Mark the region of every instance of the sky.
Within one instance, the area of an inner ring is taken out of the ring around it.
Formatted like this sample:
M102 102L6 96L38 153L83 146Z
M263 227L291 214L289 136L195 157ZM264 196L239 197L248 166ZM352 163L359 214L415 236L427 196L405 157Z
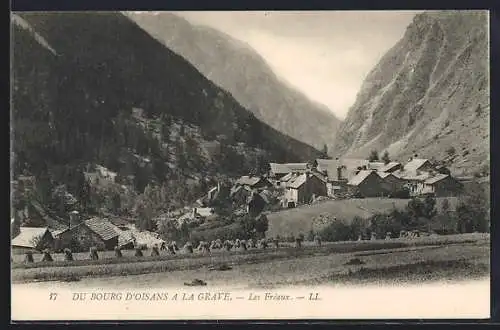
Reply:
M417 11L355 11L263 12L228 11L204 12L175 12L194 24L209 25L249 44L263 57L278 76L302 92L311 99L325 105L342 120L353 103L365 77L383 55L401 38Z

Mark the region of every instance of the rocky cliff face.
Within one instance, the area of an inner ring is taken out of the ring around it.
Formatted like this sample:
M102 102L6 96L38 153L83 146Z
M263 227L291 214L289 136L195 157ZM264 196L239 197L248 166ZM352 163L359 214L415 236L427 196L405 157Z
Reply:
M403 160L416 153L421 157L452 160L451 169L456 173L471 173L485 167L489 162L489 41L487 12L471 11L449 11L445 12L427 12L417 15L407 29L402 39L384 55L376 67L368 74L346 119L337 132L335 154L352 156L367 157L371 150L388 151L392 158Z
M250 46L214 29L204 26L194 26L184 19L171 13L160 13L156 15L146 15L129 13L128 15L142 28L175 52L184 57L208 78L224 89L230 92L237 101L255 114L257 118L283 133L317 148L322 149L325 144L331 149L334 143L333 138L340 121L324 106L315 103L296 90L288 86L276 76L264 60Z

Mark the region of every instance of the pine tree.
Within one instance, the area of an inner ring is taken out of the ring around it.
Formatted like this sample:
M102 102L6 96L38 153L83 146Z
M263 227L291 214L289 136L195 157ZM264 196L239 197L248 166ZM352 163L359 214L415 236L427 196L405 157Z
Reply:
M375 162L379 160L378 152L376 150L372 150L369 156L368 160L371 162Z
M385 151L382 157L382 162L383 160L384 164L388 164L391 161L389 155L388 151Z
M328 159L329 158L328 153L328 148L326 144L324 144L322 151L322 156L324 159Z

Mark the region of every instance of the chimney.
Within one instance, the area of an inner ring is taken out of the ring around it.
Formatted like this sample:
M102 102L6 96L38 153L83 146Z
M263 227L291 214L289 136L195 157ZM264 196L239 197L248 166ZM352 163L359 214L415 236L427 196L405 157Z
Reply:
M70 221L70 229L73 226L77 226L80 222L79 212L75 210L69 213Z
M342 180L342 169L339 165L339 167L337 167L337 179L338 181Z

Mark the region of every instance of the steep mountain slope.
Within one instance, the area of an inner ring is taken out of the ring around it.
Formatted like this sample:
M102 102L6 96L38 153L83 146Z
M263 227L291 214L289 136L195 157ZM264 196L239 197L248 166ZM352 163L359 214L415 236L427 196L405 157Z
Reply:
M235 101L233 97L213 84L186 61L153 38L124 15L115 13L25 13L13 15L12 26L13 61L12 66L13 166L15 178L25 171L51 186L67 184L76 196L82 192L75 180L87 163L101 164L118 174L120 181L125 184L131 175L134 179L134 187L140 194L148 184L169 184L169 196L174 196L173 189L184 187L185 180L244 173L259 167L267 160L298 161L316 157L319 153L316 149L282 134L256 119L254 115Z
M238 102L250 110L260 119L281 132L315 147L319 149L323 148L324 144L331 148L334 142L332 138L340 122L326 107L315 103L279 79L273 72L264 60L250 46L219 31L205 26L195 26L182 18L170 13L159 13L155 15L150 15L127 13L130 17L149 33L189 61L208 78L232 94Z
M445 12L427 12L417 15L407 29L402 39L384 55L378 64L367 76L355 102L337 133L335 154L366 157L372 149L381 151L386 150L394 157L403 160L416 152L419 156L440 159L454 157L451 168L456 173L471 173L489 163L489 97L488 20L486 12L472 11L449 11Z

